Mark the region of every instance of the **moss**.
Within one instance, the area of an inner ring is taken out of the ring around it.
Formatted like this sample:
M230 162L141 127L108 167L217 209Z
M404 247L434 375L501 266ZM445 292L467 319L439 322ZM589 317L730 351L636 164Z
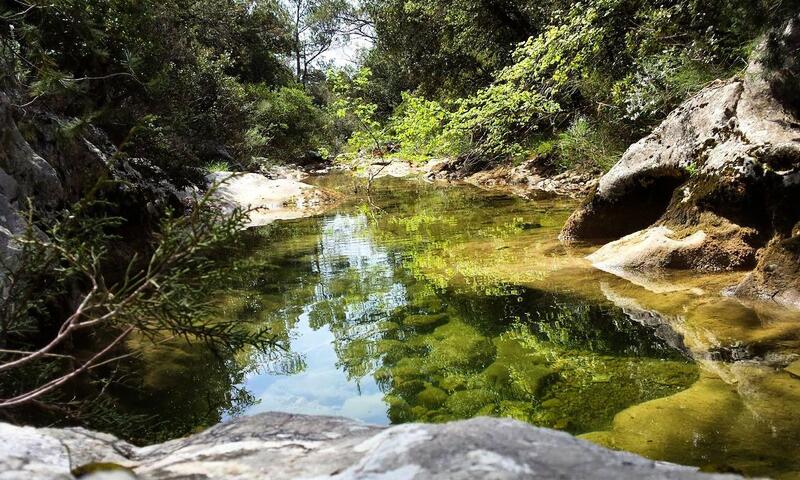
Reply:
M446 401L445 406L454 415L459 418L468 418L474 416L479 412L488 407L495 405L499 398L495 392L485 389L472 389L459 391L452 393Z
M440 383L440 387L450 392L461 390L466 388L466 379L461 375L453 374L445 375Z
M392 385L394 392L405 397L412 397L425 389L425 382L417 379L403 380L402 377L396 377Z
M533 407L530 403L521 401L513 401L507 400L499 403L498 416L512 418L523 421L530 422L532 415Z
M431 366L442 369L451 368L472 368L477 369L485 367L495 354L495 349L491 341L482 335L474 328L462 322L452 320L448 323L436 328L431 336L426 339L430 352L427 359Z

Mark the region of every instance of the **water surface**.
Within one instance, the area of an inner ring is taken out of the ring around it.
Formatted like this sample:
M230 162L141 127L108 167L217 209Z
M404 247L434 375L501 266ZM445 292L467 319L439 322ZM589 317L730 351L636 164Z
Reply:
M353 199L325 215L279 223L246 232L248 275L221 300L225 315L240 318L245 325L269 326L286 352L268 355L245 352L231 361L238 375L227 376L227 400L209 404L225 416L272 410L301 413L340 415L372 423L439 422L482 415L510 417L576 434L611 447L634 451L652 458L695 465L707 470L791 477L800 471L800 422L796 414L800 391L800 380L782 369L800 353L800 323L795 315L763 305L747 305L718 295L722 288L738 281L738 274L710 276L684 275L623 279L592 269L582 258L592 247L567 250L556 241L558 230L576 204L564 199L527 200L465 186L434 186L418 181L381 179L366 196L363 185L348 176L317 179L322 186L342 191ZM193 388L212 398L219 390L206 391L200 374Z

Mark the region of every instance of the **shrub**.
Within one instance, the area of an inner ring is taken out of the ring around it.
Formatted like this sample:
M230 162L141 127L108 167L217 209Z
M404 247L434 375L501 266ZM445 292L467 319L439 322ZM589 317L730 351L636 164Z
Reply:
M428 100L404 91L402 95L402 103L396 108L393 116L390 121L390 129L393 138L399 145L399 153L404 159L417 160L439 156L446 156L456 154L459 150L458 140L449 134L453 131L448 128L453 119L453 114L437 102Z
M244 135L243 150L250 157L256 156L286 161L299 159L310 150L321 150L330 143L330 125L325 111L314 104L310 95L300 86L289 86L272 89L263 84L248 87L252 108L252 115L250 119L250 127Z

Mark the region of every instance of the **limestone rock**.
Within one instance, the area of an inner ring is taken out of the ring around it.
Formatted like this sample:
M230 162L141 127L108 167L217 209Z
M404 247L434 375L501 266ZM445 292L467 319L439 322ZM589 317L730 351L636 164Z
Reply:
M762 253L757 267L738 285L733 289L733 293L737 296L745 298L753 298L777 303L784 306L800 309L800 236L795 236L789 239L776 239L767 246Z
M563 242L606 242L624 238L601 249L591 259L600 266L647 271L669 268L708 271L756 269L755 274L735 291L740 296L774 299L785 305L800 306L800 257L787 241L794 236L795 225L800 221L800 119L792 103L775 86L800 75L789 54L776 61L774 51L794 52L800 45L800 17L788 23L771 42L763 42L743 77L712 83L672 112L651 134L629 148L618 163L601 179L594 193L568 220L561 233ZM775 248L764 249L768 243Z
M740 237L741 230L735 229L730 236L722 236L717 232L707 232L701 229L686 236L682 236L666 226L658 226L636 232L616 241L608 243L586 258L597 268L612 273L622 270L631 270L646 272L661 269L691 269L699 271L710 271L731 270L748 266L755 258L755 250L744 240Z
M13 191L6 190L7 200L13 203L24 198L32 200L36 206L45 208L57 206L64 199L64 191L55 168L32 149L20 132L13 118L12 109L6 96L0 92L0 168L5 174L14 179L15 185Z
M218 185L215 195L226 209L240 208L250 210L248 227L253 227L266 225L274 221L298 218L310 215L333 203L336 199L332 193L302 182L289 178L270 179L263 175L255 173L216 172L207 176L210 183Z
M143 448L137 448L109 436L80 429L38 429L0 424L0 480L39 478L43 480L73 479L72 471L86 471L92 468L97 472L81 478L130 478L129 471L141 479L221 479L244 480L268 478L272 480L291 479L541 479L564 478L599 479L682 479L741 478L736 476L702 474L692 468L648 460L632 454L612 451L560 432L538 428L515 420L482 418L444 424L406 424L387 428L362 424L342 418L268 413L220 424L193 436Z

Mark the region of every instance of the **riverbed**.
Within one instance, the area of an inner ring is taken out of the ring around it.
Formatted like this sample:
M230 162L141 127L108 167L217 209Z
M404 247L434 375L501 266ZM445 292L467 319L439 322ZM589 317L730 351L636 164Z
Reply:
M216 419L270 410L344 416L371 423L438 422L484 415L516 418L536 425L563 430L610 447L635 452L654 459L698 466L704 470L793 478L800 474L800 381L792 365L800 353L800 320L796 314L764 304L746 304L721 294L742 274L619 276L593 269L584 258L596 246L563 247L556 236L577 202L561 198L530 200L465 185L435 185L418 180L380 178L367 192L365 182L342 174L311 179L313 183L351 199L318 216L279 222L244 232L247 247L242 253L243 279L218 300L224 316L238 318L250 328L269 328L277 346L269 351L248 350L225 362L225 372L209 370L212 362L188 347L165 344L149 353L144 384L155 418L170 417L176 433L187 425L199 428Z

